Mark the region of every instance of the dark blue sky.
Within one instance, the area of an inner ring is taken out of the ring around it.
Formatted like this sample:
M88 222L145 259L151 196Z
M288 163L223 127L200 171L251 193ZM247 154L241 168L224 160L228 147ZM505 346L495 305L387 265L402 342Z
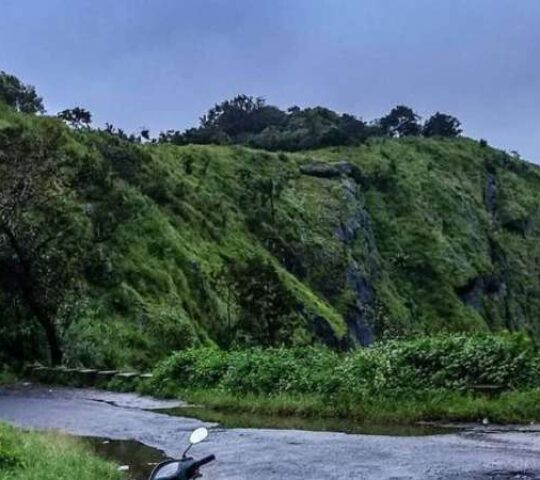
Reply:
M0 0L0 67L37 86L50 113L79 104L91 110L98 124L108 121L131 132L147 125L154 134L163 129L190 127L213 103L239 93L263 96L270 102L283 107L324 105L338 111L354 113L366 119L377 118L399 103L411 104L423 117L437 110L455 114L462 122L467 136L486 138L491 144L510 150L514 149L530 160L540 161L540 0L124 0Z

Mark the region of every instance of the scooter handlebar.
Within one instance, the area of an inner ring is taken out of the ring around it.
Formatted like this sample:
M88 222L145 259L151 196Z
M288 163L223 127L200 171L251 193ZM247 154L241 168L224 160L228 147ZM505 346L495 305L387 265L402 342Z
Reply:
M193 461L185 470L186 474L186 478L193 478L197 471L200 467L215 460L215 455L210 455L208 456L203 458L197 461Z
M215 460L216 456L212 454L199 460L194 462L191 468L194 470L195 470L206 464L211 462Z

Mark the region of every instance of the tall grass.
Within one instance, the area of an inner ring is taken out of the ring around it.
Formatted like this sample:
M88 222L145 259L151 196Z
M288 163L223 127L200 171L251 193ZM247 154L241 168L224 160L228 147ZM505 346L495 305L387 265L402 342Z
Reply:
M487 397L468 394L439 391L428 391L414 397L385 397L381 395L360 399L350 396L342 396L333 400L327 397L307 394L283 395L266 395L256 394L240 395L215 389L207 390L194 390L186 389L178 392L182 398L195 405L204 405L208 411L200 410L205 414L214 410L218 412L255 414L276 417L328 418L347 419L356 424L395 425L412 424L421 421L448 422L477 422L487 418L494 423L528 423L540 420L540 389L536 389L519 392L508 392L495 397Z
M96 457L84 449L82 445L77 440L55 433L25 432L0 423L0 480L111 480L118 480L122 478L115 466Z
M156 367L153 378L145 387L145 392L165 396L180 396L194 402L221 409L282 415L345 417L365 422L411 422L419 420L477 420L486 416L497 421L522 422L540 419L540 356L534 343L524 335L456 335L384 342L370 348L343 354L317 347L260 349L226 351L210 348L191 349L176 353ZM487 385L496 389L492 396L479 395L477 391Z

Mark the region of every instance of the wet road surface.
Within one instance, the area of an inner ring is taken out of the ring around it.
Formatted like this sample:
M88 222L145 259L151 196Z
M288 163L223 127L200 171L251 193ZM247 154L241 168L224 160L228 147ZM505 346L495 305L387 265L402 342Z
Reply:
M163 451L170 456L176 455L185 447L191 429L204 425L210 429L209 439L192 450L195 457L214 453L218 460L204 469L205 478L219 480L378 479L438 479L521 480L540 479L540 428L534 426L519 428L468 429L462 432L444 435L403 437L289 430L254 429L224 429L215 424L184 417L172 417L152 410L175 407L181 402L161 401L130 394L120 394L87 389L52 388L33 386L0 387L0 419L17 425L42 429L58 429L75 435L135 440Z

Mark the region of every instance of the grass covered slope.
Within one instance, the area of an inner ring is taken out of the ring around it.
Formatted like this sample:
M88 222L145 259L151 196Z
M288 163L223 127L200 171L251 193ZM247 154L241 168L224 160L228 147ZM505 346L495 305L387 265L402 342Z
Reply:
M95 366L130 366L146 368L172 351L200 345L306 345L319 342L341 349L387 337L448 331L525 330L538 337L540 325L536 317L540 300L539 236L540 174L537 168L468 139L370 139L365 145L288 154L272 153L240 147L188 146L131 143L107 132L69 130L53 118L24 116L0 108L0 150L12 148L5 140L17 135L26 140L24 152L42 148L51 131L61 131L53 152L64 164L54 175L63 180L63 199L52 218L36 217L47 230L61 212L70 226L69 242L58 243L62 258L76 256L80 264L74 294L65 299L55 318L67 361ZM27 358L43 355L43 334L24 305L14 302L5 281L0 288L2 351Z
M536 335L539 329L537 320L539 281L538 269L539 201L539 172L538 168L466 139L452 140L405 139L397 141L382 141L353 151L321 152L320 156L329 161L350 157L362 170L366 178L360 188L373 225L379 261L378 277L375 282L378 302L382 307L383 316L376 319L375 328L380 332L409 333L414 330L424 333L439 331L477 329L526 329Z
M81 480L118 480L122 478L115 466L95 457L89 453L75 440L59 434L47 433L24 432L0 423L0 480L70 480L74 478Z

